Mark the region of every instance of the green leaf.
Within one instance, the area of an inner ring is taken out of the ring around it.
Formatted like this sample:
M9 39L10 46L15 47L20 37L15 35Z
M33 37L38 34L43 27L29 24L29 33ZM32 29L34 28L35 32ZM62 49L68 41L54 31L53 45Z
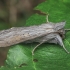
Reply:
M6 63L7 67L14 67L12 68L16 67L17 69L30 70L70 70L70 54L67 54L63 48L61 46L53 44L43 44L36 49L34 53L34 56L32 56L32 49L39 43L33 43L31 44L20 44L12 46L9 51L7 57ZM66 25L65 28L69 28L70 26L70 10L69 5L70 7L70 1L66 0L68 1L60 0L47 0L47 1L39 5L37 8L38 9L42 10L42 11L47 13L48 11L49 15L49 21L52 22L60 22L65 20L66 21ZM42 24L46 22L46 16L43 16L35 14L36 15L31 16L27 21L27 22L26 26L35 25ZM64 42L64 44L68 51L70 51L70 32L68 32L67 34L66 32L65 39L63 40Z

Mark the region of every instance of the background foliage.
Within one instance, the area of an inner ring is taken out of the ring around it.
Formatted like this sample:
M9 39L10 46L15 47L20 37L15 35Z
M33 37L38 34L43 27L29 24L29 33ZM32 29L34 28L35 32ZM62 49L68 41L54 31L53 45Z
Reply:
M46 69L51 70L70 70L70 54L67 54L61 46L53 44L43 44L37 48L34 54L34 56L32 56L32 49L39 43L33 43L29 44L20 44L12 46L9 50L5 64L6 64L6 67L1 67L0 69L4 70L7 69L12 68L10 69L21 70L23 69L24 70L48 70ZM43 3L36 7L36 9L39 9L43 11L44 12L49 13L49 21L52 22L56 23L57 22L66 21L66 25L65 28L70 28L70 22L69 24L70 20L70 1L68 0L47 0L47 1ZM27 20L26 25L27 26L42 24L46 22L46 16L43 16L36 14L34 15L33 15ZM70 32L67 32L65 36L65 40L64 38L63 42L64 40L64 44L68 51L70 51Z

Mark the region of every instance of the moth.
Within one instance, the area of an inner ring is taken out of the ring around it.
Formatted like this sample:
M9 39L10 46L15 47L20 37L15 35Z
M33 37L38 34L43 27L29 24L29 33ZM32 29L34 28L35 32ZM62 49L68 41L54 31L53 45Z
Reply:
M36 26L37 25L26 27L15 27L5 30L0 31L0 47L5 47L20 43L22 42L27 43L38 42L39 43L32 51L32 55L34 55L34 52L37 47L44 43L45 43L49 42L47 43L53 43L58 44L63 47L66 52L69 53L65 47L62 40L63 39L65 35L65 31L64 27L66 22L60 22L55 24L51 22L48 21L47 23L44 23L40 25Z

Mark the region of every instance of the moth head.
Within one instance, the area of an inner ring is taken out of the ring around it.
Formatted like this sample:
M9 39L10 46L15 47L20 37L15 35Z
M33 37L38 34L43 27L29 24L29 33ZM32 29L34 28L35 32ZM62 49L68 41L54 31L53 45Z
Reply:
M58 30L63 29L64 29L64 27L66 23L67 22L58 22L60 23L56 23L54 27L56 31L57 30L58 32Z
M64 27L66 22L59 22L61 23L56 23L55 26L56 33L57 31L61 37L64 38L65 36L64 37L65 33Z

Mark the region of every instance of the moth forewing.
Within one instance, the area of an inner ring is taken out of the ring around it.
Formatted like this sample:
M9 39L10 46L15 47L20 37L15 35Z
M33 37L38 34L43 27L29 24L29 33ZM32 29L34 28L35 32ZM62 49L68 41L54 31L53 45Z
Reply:
M53 23L52 25L48 24L44 24L36 26L24 27L19 27L15 28L17 27L9 29L1 31L0 36L0 47L4 47L13 45L21 42L25 42L25 41L34 39L40 37L47 35L48 33L55 32L53 28Z

